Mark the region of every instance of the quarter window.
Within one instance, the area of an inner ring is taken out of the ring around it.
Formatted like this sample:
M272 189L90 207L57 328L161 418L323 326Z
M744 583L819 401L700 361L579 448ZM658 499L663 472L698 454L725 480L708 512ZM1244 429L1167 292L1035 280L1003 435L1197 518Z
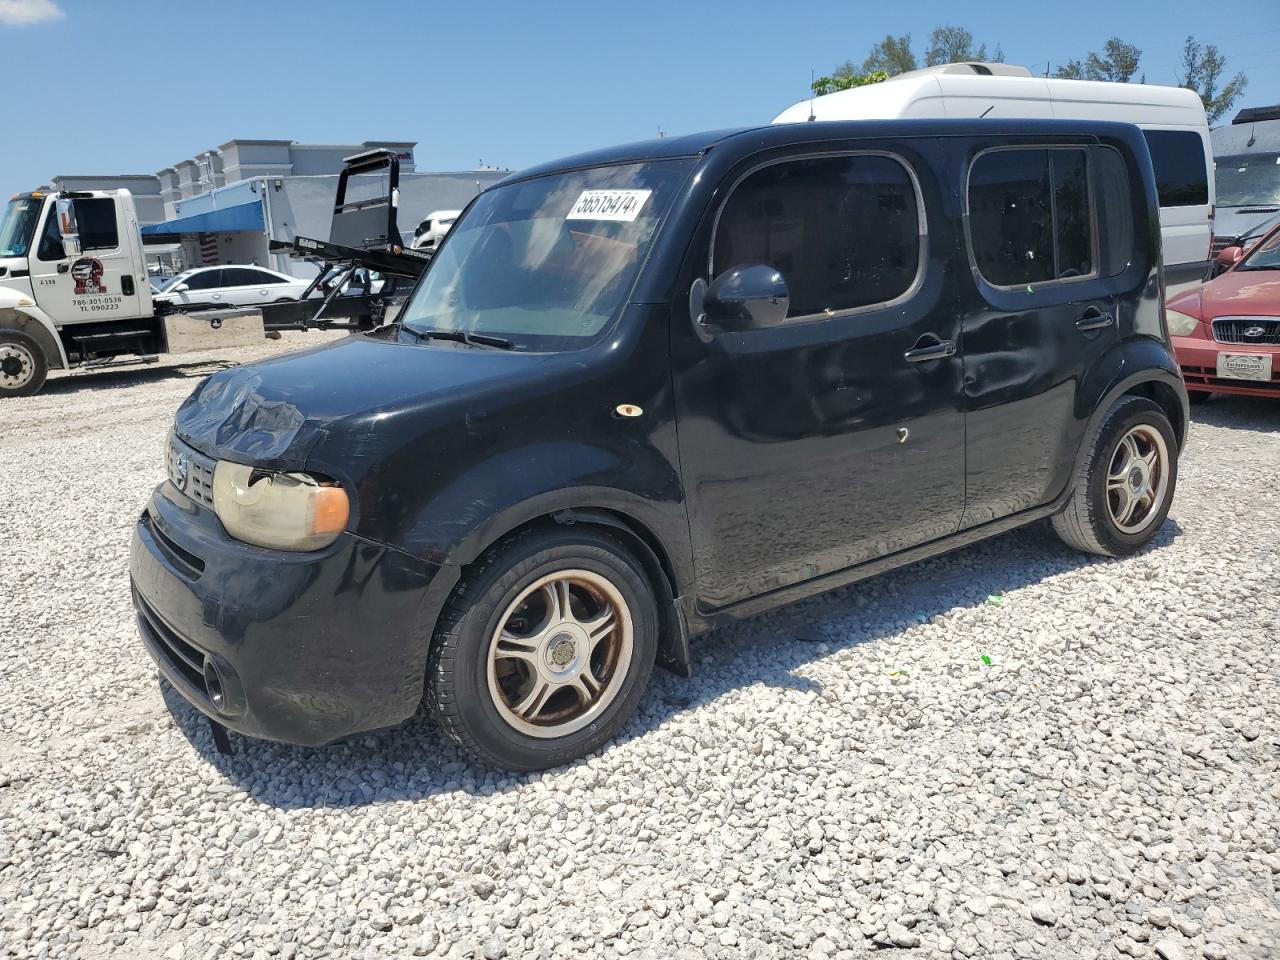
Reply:
M997 286L1015 286L1088 276L1094 274L1094 233L1087 153L1079 149L1015 149L993 151L980 155L972 164L968 188L970 242L979 271L988 282Z
M1188 131L1144 130L1154 170L1160 207L1208 205L1208 180L1203 141L1198 133Z
M855 155L804 159L769 165L752 173L739 183L722 209L714 240L713 275L737 266L760 264L774 267L784 276L790 292L789 318L853 309L896 300L912 287L920 267L920 210L914 182L903 162L882 155Z

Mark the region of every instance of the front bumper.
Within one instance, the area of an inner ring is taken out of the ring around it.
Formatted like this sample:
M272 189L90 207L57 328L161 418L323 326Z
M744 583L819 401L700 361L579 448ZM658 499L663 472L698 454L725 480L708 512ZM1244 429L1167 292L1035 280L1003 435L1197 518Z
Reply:
M1197 391L1280 398L1280 347L1268 344L1225 344L1205 337L1189 336L1170 336L1187 389L1193 392ZM1271 382L1233 379L1218 377L1217 356L1220 352L1252 354L1273 354Z
M157 488L135 527L130 560L133 597L143 643L169 682L200 711L239 733L308 746L320 745L357 732L393 725L413 716L422 696L431 625L451 579L438 568L389 548L345 533L326 550L296 554L259 548L228 538L212 511L192 501L167 482ZM211 660L222 688L218 707L210 696L202 668Z

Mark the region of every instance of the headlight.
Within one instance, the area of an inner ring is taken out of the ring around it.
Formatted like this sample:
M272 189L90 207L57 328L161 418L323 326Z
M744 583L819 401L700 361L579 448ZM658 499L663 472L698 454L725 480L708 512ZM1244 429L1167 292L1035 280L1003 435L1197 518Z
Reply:
M345 527L349 516L348 496L341 487L301 473L275 473L228 461L219 461L215 467L213 485L214 510L229 534L237 539L259 546L282 550L301 551L317 550L333 542Z
M1188 336L1192 334L1199 322L1197 318L1191 316L1172 309L1166 308L1166 321L1171 334L1179 336Z

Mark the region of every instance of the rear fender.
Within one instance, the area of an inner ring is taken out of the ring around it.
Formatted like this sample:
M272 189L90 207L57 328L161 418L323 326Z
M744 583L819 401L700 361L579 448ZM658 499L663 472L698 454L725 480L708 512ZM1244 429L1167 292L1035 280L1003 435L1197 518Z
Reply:
M1116 401L1128 394L1146 396L1161 404L1169 414L1180 448L1185 445L1190 416L1189 403L1180 371L1169 347L1157 340L1140 337L1123 341L1091 367L1079 394L1083 401L1090 404L1092 410L1076 456L1076 467L1081 467L1090 442Z

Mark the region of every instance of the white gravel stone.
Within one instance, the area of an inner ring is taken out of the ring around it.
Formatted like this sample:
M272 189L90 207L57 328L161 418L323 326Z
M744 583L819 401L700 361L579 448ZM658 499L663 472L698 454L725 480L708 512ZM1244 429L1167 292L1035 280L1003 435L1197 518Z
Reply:
M1280 404L1220 398L1198 408L1170 521L1151 550L1119 562L1075 555L1037 525L698 639L692 681L656 673L638 714L616 744L573 766L526 777L472 767L425 718L323 749L305 750L235 737L232 756L216 755L206 724L171 691L163 691L136 635L127 579L128 535L162 468L162 445L176 407L211 365L207 360L130 372L54 377L44 394L0 406L0 924L0 958L272 958L527 957L869 957L882 946L963 958L1146 956L1171 960L1279 957L1280 689L1275 646L1280 630ZM324 336L289 334L244 358L322 342Z

